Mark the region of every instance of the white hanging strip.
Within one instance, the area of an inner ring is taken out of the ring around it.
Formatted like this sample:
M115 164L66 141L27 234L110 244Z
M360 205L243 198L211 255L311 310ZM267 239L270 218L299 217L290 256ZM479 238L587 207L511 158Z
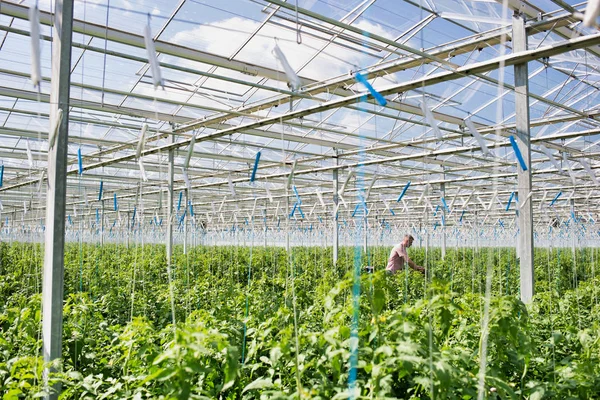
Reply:
M470 118L468 118L464 120L465 124L467 127L472 136L476 139L482 151L484 156L492 156L492 154L488 148L484 138L483 137L477 130Z
M145 122L142 126L140 133L136 150L136 158L140 159L145 143L145 137L148 127L148 126Z
M191 186L189 178L187 172L183 167L182 169L182 173L185 184L188 192L188 196L190 195L191 191Z
M579 159L578 161L590 176L592 179L595 185L598 186L599 184L599 182L595 174L588 163L584 160L583 159Z
M538 207L539 210L541 210L545 202L547 195L547 191L545 190L543 194L542 200L541 201Z
M417 202L417 206L421 204L424 198L426 191L427 190L423 190Z
M338 192L338 201L339 199L340 201L341 199L341 204L343 204L345 208L348 208L348 206L343 196L339 193ZM340 204L340 202L339 201L338 202L338 208Z
M461 187L460 189L459 187L453 198L450 204L451 213L455 212L454 211L454 205L457 199L457 198L461 191Z
M471 199L474 194L475 191L473 189L465 201L462 206L463 209L468 205Z
M252 210L251 217L250 219L253 219L255 213L257 202L258 199L256 198L255 197L254 202Z
M428 123L431 127L432 128L437 139L440 140L444 137L443 136L437 124L432 112L431 111L424 102L421 102L420 106L423 113Z
M588 27L595 26L597 18L600 12L600 0L588 0L584 15L583 22L584 26Z
M485 211L487 208L487 206L482 199L478 196L477 195L477 199Z
M287 188L290 188L297 165L297 160L294 160L290 173L288 176L287 184Z
M315 203L311 209L311 211L310 211L308 216L311 217L314 212L318 203Z
M371 190L375 183L378 178L377 174L374 174L370 183L367 190L365 198L365 201L369 199L370 194Z
M557 170L558 172L562 172L563 171L560 165L556 159L554 157L551 151L543 145L539 145L540 150L543 152L552 164Z
M235 197L236 195L235 188L232 181L231 175L229 172L228 177L228 184L232 197Z
M143 163L142 159L139 159L138 162L139 167L141 176L144 182L147 182L148 180L145 169Z
M191 138L191 141L188 147L188 151L184 164L184 168L187 170L189 166L190 161L193 154L196 137L195 133L194 133Z
M4 210L3 205L1 199L0 201L0 211L3 211Z
M321 192L319 191L316 192L319 201L323 209L326 209L326 206Z
M49 134L49 149L53 148L56 142L58 135L63 116L63 111L59 108L56 115L54 126L51 127Z
M34 168L34 164L32 152L30 146L29 140L27 138L26 141L26 152L30 168Z
M288 80L288 85L292 91L298 91L301 86L301 81L300 79L294 70L290 65L286 57L277 44L276 43L273 49L273 53L281 65Z
M153 83L155 88L159 86L164 87L163 79L162 79L160 67L157 57L154 42L151 31L150 25L148 23L144 28L144 39L147 55L151 70Z
M563 163L566 167L570 177L573 184L574 185L576 185L576 178L573 172L570 164L567 158L566 153L567 152L563 152Z
M520 202L519 207L519 209L522 209L532 196L533 192L531 190L528 195L524 201Z
M221 213L223 209L225 201L227 197L225 196L224 196L218 210L219 213Z
M280 208L280 204L279 200L276 204L276 211L274 217L275 219L279 214Z
M271 193L269 187L265 185L265 188L266 192L269 202L269 203L273 203L273 198Z
M30 35L31 45L31 80L34 87L40 87L41 79L41 63L40 59L41 55L40 48L40 30L39 11L37 5L29 8Z
M340 196L344 193L351 178L354 176L355 172L354 170L350 170L341 188L338 192L339 196Z

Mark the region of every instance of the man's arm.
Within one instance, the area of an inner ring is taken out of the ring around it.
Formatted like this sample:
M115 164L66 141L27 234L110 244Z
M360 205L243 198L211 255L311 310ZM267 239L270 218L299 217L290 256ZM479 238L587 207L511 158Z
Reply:
M421 266L419 266L415 263L406 255L406 260L409 266L413 269L422 273L425 273L425 268Z

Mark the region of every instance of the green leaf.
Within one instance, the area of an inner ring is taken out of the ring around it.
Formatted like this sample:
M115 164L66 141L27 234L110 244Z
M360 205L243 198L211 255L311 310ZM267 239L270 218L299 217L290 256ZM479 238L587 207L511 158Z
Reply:
M246 391L260 389L269 388L273 387L272 379L268 378L262 378L262 377L257 379L248 385L243 389L242 393L245 393Z

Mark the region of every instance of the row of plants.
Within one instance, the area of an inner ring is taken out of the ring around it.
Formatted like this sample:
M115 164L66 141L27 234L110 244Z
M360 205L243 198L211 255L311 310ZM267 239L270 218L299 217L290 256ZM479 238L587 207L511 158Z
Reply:
M389 249L372 248L370 254L356 259L353 248L342 248L338 265L332 266L330 250L318 247L293 248L291 256L282 248L197 246L186 255L177 247L172 272L174 315L163 246L67 245L65 260L65 295L62 363L49 379L62 387L61 399L101 398L120 399L165 398L194 399L341 398L453 399L486 398L600 398L600 312L595 249L579 249L574 258L571 249L535 249L536 297L528 307L519 301L518 268L513 249L449 249L443 261L439 249L410 249L410 254L417 263L429 267L427 276L410 270L390 277L381 270ZM42 248L37 244L0 244L0 391L3 399L35 398L44 395L40 329ZM377 266L375 274L356 274L366 264ZM486 296L486 277L490 276L490 296Z

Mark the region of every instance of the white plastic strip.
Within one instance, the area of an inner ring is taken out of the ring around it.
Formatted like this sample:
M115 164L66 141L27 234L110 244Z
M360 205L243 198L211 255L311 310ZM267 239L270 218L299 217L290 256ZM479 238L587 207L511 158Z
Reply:
M563 163L566 167L570 177L573 184L574 185L576 185L576 178L573 172L570 164L568 160L565 152L563 152Z
M465 124L467 127L472 136L476 139L482 151L484 156L491 156L492 154L489 150L486 143L484 138L483 137L477 130L470 118L468 118L464 120Z
M266 193L269 201L269 203L273 203L273 199L272 195L268 186L265 186Z
M487 208L488 211L492 209L493 206L496 201L498 193L497 191L494 191L490 200L490 202ZM500 205L502 206L501 202Z
M52 126L50 130L49 141L49 149L53 148L56 142L58 135L63 116L63 111L59 108L57 111L56 117L55 121L54 126Z
M339 196L341 197L342 193L343 195L351 178L354 176L355 172L354 170L350 170L341 188L338 192Z
M522 209L532 196L533 194L533 192L529 192L528 196L526 197L525 201L520 202L519 207L519 209Z
M41 170L43 171L41 172L37 188L37 192L40 193L41 193L42 187L46 172L45 170ZM86 199L86 207L87 205L87 197Z
M547 195L547 191L544 191L543 196L538 208L540 209L538 210L541 210L545 202Z
M554 157L551 151L543 145L539 145L540 150L543 152L552 164L557 170L557 171L562 172L562 168L558 162Z
M191 139L190 143L188 147L188 151L184 164L184 168L187 169L188 169L191 158L193 154L196 137L195 133L194 133L191 138Z
M348 208L347 204L343 196L339 193L338 194L338 200L339 200L341 200L341 204L343 204L345 208ZM338 201L338 207L340 204L340 202Z
M288 189L291 185L296 167L297 165L297 161L295 160L292 165L292 167L289 175L288 176L287 185Z
M148 127L148 126L145 122L142 126L136 150L136 158L140 158L142 152L145 144L145 137Z
M437 124L432 112L431 111L424 102L421 102L420 106L423 113L428 123L431 127L432 128L437 139L442 140L443 136Z
M30 36L31 44L31 79L33 86L39 88L41 81L40 40L40 30L39 11L37 6L29 7Z
M327 208L326 207L322 194L320 191L317 191L316 193L320 203L323 209Z
M34 166L32 151L31 152L30 144L28 139L26 139L26 152L30 168L33 168Z
M148 181L147 175L143 164L142 159L138 159L138 163L140 171L141 176L143 181L146 182Z
M219 213L223 210L224 204L227 197L225 196L224 196L218 210Z
M599 184L599 182L595 174L588 163L584 160L583 159L579 159L578 161L590 176L592 179L595 185L598 186Z
M600 12L600 0L588 0L583 20L583 24L587 27L595 26L596 20Z
M151 31L150 25L146 25L144 28L144 38L145 46L147 51L147 55L151 70L153 83L155 88L159 86L164 87L159 63L157 57L154 42Z
M288 80L288 84L290 88L294 91L298 91L301 86L301 81L300 79L294 70L290 65L286 57L277 44L276 43L273 49L273 53L281 65Z
M463 209L468 205L475 191L473 189L467 198L464 202L462 206Z
M183 167L182 169L182 173L185 184L188 191L188 197L191 192L191 186L189 178L187 172Z
M235 197L236 195L235 189L232 181L231 174L229 174L228 177L228 184L232 197Z
M371 190L375 183L378 178L377 174L374 174L372 179L368 187L365 198L365 201L369 199L370 194Z

